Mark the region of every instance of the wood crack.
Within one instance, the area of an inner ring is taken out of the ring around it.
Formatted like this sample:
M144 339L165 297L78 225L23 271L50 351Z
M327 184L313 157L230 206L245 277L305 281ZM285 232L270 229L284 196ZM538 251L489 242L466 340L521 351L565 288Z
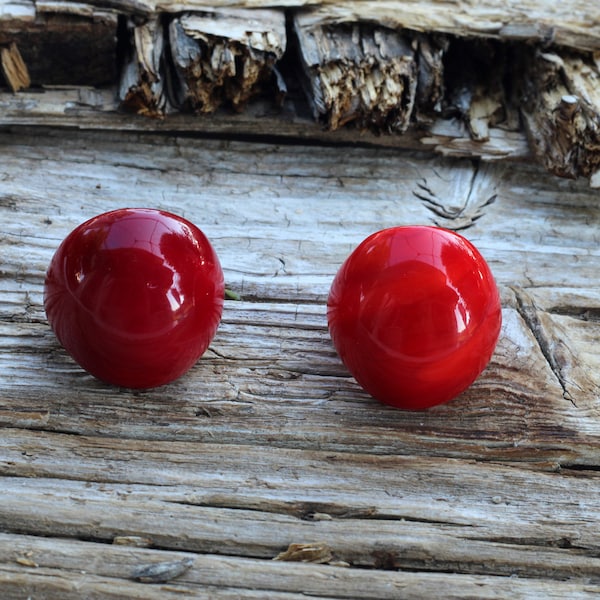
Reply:
M464 536L466 539L479 542L487 542L497 544L505 544L513 546L523 546L545 548L552 548L565 549L577 551L587 551L588 547L574 544L570 538L566 536L555 538L551 538L543 539L531 537L501 536L497 537L469 536Z
M179 505L232 510L255 511L263 513L281 514L296 517L304 521L329 521L335 519L347 520L352 519L361 519L373 521L394 521L446 527L461 528L470 527L466 524L446 520L434 519L382 512L373 507L357 507L327 503L296 501L292 500L288 501L269 499L259 499L253 502L251 498L245 498L239 497L235 499L231 496L224 496L221 500L209 497L205 498L166 499L165 502ZM270 485L267 481L254 483L269 489L273 489L277 486Z
M547 309L546 313L571 317L582 321L600 323L600 307L594 306L575 307L561 306L555 306Z
M533 301L526 292L522 289L511 286L512 291L515 295L517 302L517 309L519 314L531 332L538 345L540 350L561 388L563 398L571 402L574 407L578 408L577 404L569 389L569 383L564 374L561 366L555 354L554 349L555 342L548 336L538 316L538 310Z

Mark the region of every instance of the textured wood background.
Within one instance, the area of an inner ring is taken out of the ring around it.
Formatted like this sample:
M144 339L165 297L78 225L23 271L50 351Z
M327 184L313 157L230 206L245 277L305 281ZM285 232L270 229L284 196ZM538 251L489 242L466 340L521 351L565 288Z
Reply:
M594 598L600 591L600 477L600 377L599 194L582 182L561 180L526 162L493 164L474 160L456 160L391 148L272 143L161 134L4 126L0 134L0 583L3 598L332 598ZM189 373L171 386L135 393L100 383L81 371L61 349L46 323L41 301L44 272L57 245L74 226L99 212L123 206L153 206L173 211L197 223L211 239L222 261L228 286L242 298L225 304L222 324L208 352ZM469 390L453 402L424 412L402 412L376 404L356 386L335 354L326 329L325 302L330 283L340 263L366 235L384 226L430 222L463 230L487 258L501 288L504 322L500 341L490 366ZM308 545L279 557L290 544Z
M111 129L135 129L240 135L334 141L434 150L443 155L502 160L531 155L553 175L588 179L591 187L600 188L600 7L583 0L568 0L557 5L551 0L485 0L478 2L427 0L324 1L286 0L226 0L209 5L203 0L92 0L86 3L69 0L0 0L0 82L16 95L0 93L0 124L57 125ZM129 118L132 113L154 117L144 124ZM190 114L211 115L212 119L189 119Z

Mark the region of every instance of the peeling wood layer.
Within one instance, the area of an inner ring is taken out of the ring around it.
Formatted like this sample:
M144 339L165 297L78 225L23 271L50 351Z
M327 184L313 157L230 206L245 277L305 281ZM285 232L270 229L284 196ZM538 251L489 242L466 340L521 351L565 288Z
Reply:
M119 98L121 102L121 107L129 111L149 117L162 117L168 109L168 101L165 80L163 49L165 44L164 31L161 18L156 16L141 24L136 24L133 19L129 19L126 25L129 41L129 46L122 70L119 88Z

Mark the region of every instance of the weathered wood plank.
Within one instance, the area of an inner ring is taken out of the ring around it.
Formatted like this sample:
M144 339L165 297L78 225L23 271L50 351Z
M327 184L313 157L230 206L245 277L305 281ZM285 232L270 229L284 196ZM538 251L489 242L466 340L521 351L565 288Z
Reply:
M0 582L8 599L47 590L61 596L167 597L187 593L199 598L270 597L294 600L302 593L331 598L418 598L448 589L447 597L594 597L599 548L597 532L600 448L600 291L597 285L599 207L596 194L581 182L555 179L534 165L459 161L395 149L284 145L135 133L16 128L0 132L0 477ZM219 253L228 284L243 300L226 302L223 321L209 351L187 375L169 386L141 393L117 389L92 379L67 357L48 328L42 308L43 275L53 251L72 228L94 214L124 205L156 206L182 214L202 227ZM362 393L336 356L326 331L325 305L329 285L341 261L367 233L392 224L433 223L462 230L486 255L501 288L504 321L500 343L489 367L471 389L454 402L419 414L382 407ZM291 543L324 543L345 567L271 561ZM135 567L180 559L194 557L192 568L166 584L144 584L130 579ZM122 547L111 543L131 535L148 541L152 548Z
M68 427L91 433L98 418L108 434L161 437L176 429L182 440L201 435L269 439L279 418L289 425L280 432L277 443L291 446L303 437L331 448L370 448L377 453L421 446L420 415L408 416L366 405L351 379L344 377L327 338L323 305L333 273L355 243L374 228L394 223L435 221L444 226L461 225L484 212L469 231L489 259L503 290L505 305L505 334L487 376L465 396L474 421L456 420L455 448L445 439L432 437L430 452L474 452L509 460L520 452L520 446L490 443L505 439L507 423L511 423L512 439L530 449L537 445L542 460L594 463L598 382L593 369L575 370L578 354L548 361L551 340L561 349L560 337L580 339L581 320L567 313L558 329L552 325L564 312L546 315L536 307L545 297L540 287L568 288L588 297L592 310L599 300L588 285L597 266L596 229L588 225L598 212L595 195L574 184L555 184L542 178L533 198L527 187L536 170L459 165L384 151L344 150L345 164L329 149L302 148L274 153L267 146L173 139L155 146L132 137L95 136L94 148L83 147L69 135L53 148L12 137L2 162L12 181L28 175L26 192L13 185L5 207L3 273L11 285L1 312L21 324L15 337L3 337L6 399L14 418L39 418L49 428ZM106 388L80 373L57 348L40 312L42 275L53 249L68 231L87 216L123 204L157 205L183 213L203 226L218 248L229 285L247 301L229 304L210 359L196 366L195 377L206 380L201 390L189 390L184 381L174 385L171 402L180 394L192 394L202 406L215 402L226 417L208 422L190 418L192 407L174 419L170 429L156 422L163 391L145 394L136 426L126 425L119 411L107 412ZM334 424L342 407L349 423L370 425L377 439L345 435L332 439L315 427L304 433L291 427L290 410L311 424L314 411ZM43 387L62 407L63 381L68 386L86 387L91 401L49 412L33 390ZM565 426L564 443L556 446L554 433L545 430L549 413ZM487 409L486 396L499 396L496 413L472 430ZM434 428L447 423L448 409L443 407L427 416ZM27 235L20 214L41 223L38 235ZM362 216L347 214L349 200L364 207ZM11 360L15 351L22 352L27 369ZM528 395L546 403L522 407ZM33 339L43 346L41 353L26 349ZM133 196L120 186L119 181L133 182ZM234 207L219 200L224 197L243 200ZM590 336L595 335L596 322L584 322ZM55 186L49 185L50 173L60 174ZM579 409L562 397L567 390ZM27 395L29 408L23 413L23 394ZM239 343L240 330L246 337L246 346ZM70 199L64 199L64 185L68 185ZM501 199L487 205L493 193ZM561 233L547 237L552 228ZM511 386L517 376L521 387ZM578 374L571 382L569 371Z
M551 0L527 0L519 1L485 0L475 3L464 0L453 2L450 8L444 0L411 0L407 1L385 0L338 2L331 0L323 0L314 13L320 20L323 14L333 23L361 21L370 21L394 28L404 28L419 31L436 31L467 37L477 36L524 40L533 40L584 49L593 50L600 48L599 7L584 0L570 0L557 4ZM294 8L313 7L316 3L306 0L218 0L214 2L198 0L93 0L89 4L116 9L126 13L149 14L156 12L171 12L200 11L207 7L271 8L278 7Z
M516 466L489 465L472 461L404 456L378 456L244 445L156 442L150 446L143 441L68 435L7 429L2 445L4 514L1 525L24 532L100 539L109 542L132 531L160 548L272 558L290 543L327 540L335 560L347 561L355 566L377 566L388 555L396 568L426 569L430 554L436 554L436 569L449 571L457 564L462 572L538 576L592 576L598 569L596 526L598 477L566 476L558 472L535 475ZM35 487L27 483L29 503L16 507L7 499L21 488L25 477L36 477ZM39 523L28 522L25 511L34 511ZM196 524L184 537L180 532L192 522ZM77 482L57 485L56 480L68 478ZM169 457L169 469L164 471L165 456ZM230 540L219 547L215 539ZM236 532L242 518L247 524ZM127 510L127 520L117 520Z
M252 559L155 550L140 550L78 541L38 538L26 536L2 535L0 539L0 579L7 599L22 598L23 593L41 589L46 592L59 588L65 598L80 598L82 590L104 594L114 593L115 588L111 581L117 580L122 597L141 597L149 599L180 598L182 594L193 594L195 598L272 598L294 600L309 594L311 598L348 598L364 600L383 600L401 597L407 600L418 600L424 597L435 597L442 588L446 597L452 599L471 597L497 600L509 596L523 598L592 598L597 592L597 586L575 580L550 582L533 578L526 579L456 574L431 573L426 575L420 573L342 569L338 567L275 562ZM125 579L138 564L150 564L167 560L183 560L192 556L195 564L183 576L164 585L149 585L137 584ZM18 559L35 562L36 568L19 563ZM75 576L63 571L68 566L79 574ZM57 585L56 578L60 572L61 584Z
M470 520L483 524L483 528L444 521L440 523L435 504L434 513L426 516L425 520L379 515L371 508L357 509L350 505L335 507L340 513L329 514L327 505L308 504L326 512L312 512L304 519L288 512L273 512L269 499L255 506L229 508L218 505L229 496L213 496L208 505L194 495L180 496L172 491L167 496L137 483L131 492L132 484L36 481L28 482L24 491L23 481L4 478L0 496L8 508L1 520L3 529L29 535L95 540L105 544L132 532L150 540L153 547L168 550L225 555L271 560L292 543L326 543L331 550L334 564L342 562L360 569L434 571L503 576L520 575L550 579L593 577L598 569L598 545L593 542L595 525L593 513L584 511L578 522L570 515L580 507L580 497L572 492L564 498L564 510L558 512L568 516L570 525L563 525L548 506L548 495L536 523L518 519L502 528L488 513L488 505L498 506L499 521L513 518L516 511L506 507L510 502L523 504L509 493L510 500L499 494L483 499L478 494L472 501ZM8 502L11 493L27 497L27 504ZM454 504L454 497L434 499L436 504ZM260 486L270 485L267 481L247 479L245 483ZM597 494L597 485L587 487L584 493ZM300 463L293 472L308 477ZM400 503L410 506L410 491ZM287 498L294 499L294 491L287 491Z
M236 139L249 136L286 142L293 138L300 143L318 142L333 145L361 145L431 151L445 156L482 158L489 161L508 160L529 160L531 157L526 138L522 132L490 128L487 142L474 141L463 124L456 120L439 119L416 128L410 128L403 135L391 136L344 128L327 132L309 116L304 100L290 97L285 101L281 110L275 109L270 101L252 102L243 113L232 114L228 111L218 111L206 119L182 114L170 114L167 121L153 119L135 118L118 113L118 103L113 89L73 88L48 89L41 93L21 92L17 97L7 94L0 94L0 125L8 126L15 125L66 127L128 131L210 134Z

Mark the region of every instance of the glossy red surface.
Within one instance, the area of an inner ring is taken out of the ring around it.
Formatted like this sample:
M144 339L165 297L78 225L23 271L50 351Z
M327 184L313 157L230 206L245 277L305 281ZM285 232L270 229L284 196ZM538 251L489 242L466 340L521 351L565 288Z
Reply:
M67 236L55 253L46 275L44 301L47 317L59 341L82 367L100 379L113 384L133 388L150 388L172 381L190 369L207 348L215 333L221 318L224 294L223 274L217 256L208 240L196 226L177 216L153 209L119 209L93 218L79 226Z
M371 235L358 246L341 267L333 281L328 301L328 322L333 343L345 365L361 386L379 401L404 409L424 409L450 400L469 387L489 362L498 339L501 325L501 308L499 294L490 269L477 249L461 235L435 227L413 226L387 229Z

